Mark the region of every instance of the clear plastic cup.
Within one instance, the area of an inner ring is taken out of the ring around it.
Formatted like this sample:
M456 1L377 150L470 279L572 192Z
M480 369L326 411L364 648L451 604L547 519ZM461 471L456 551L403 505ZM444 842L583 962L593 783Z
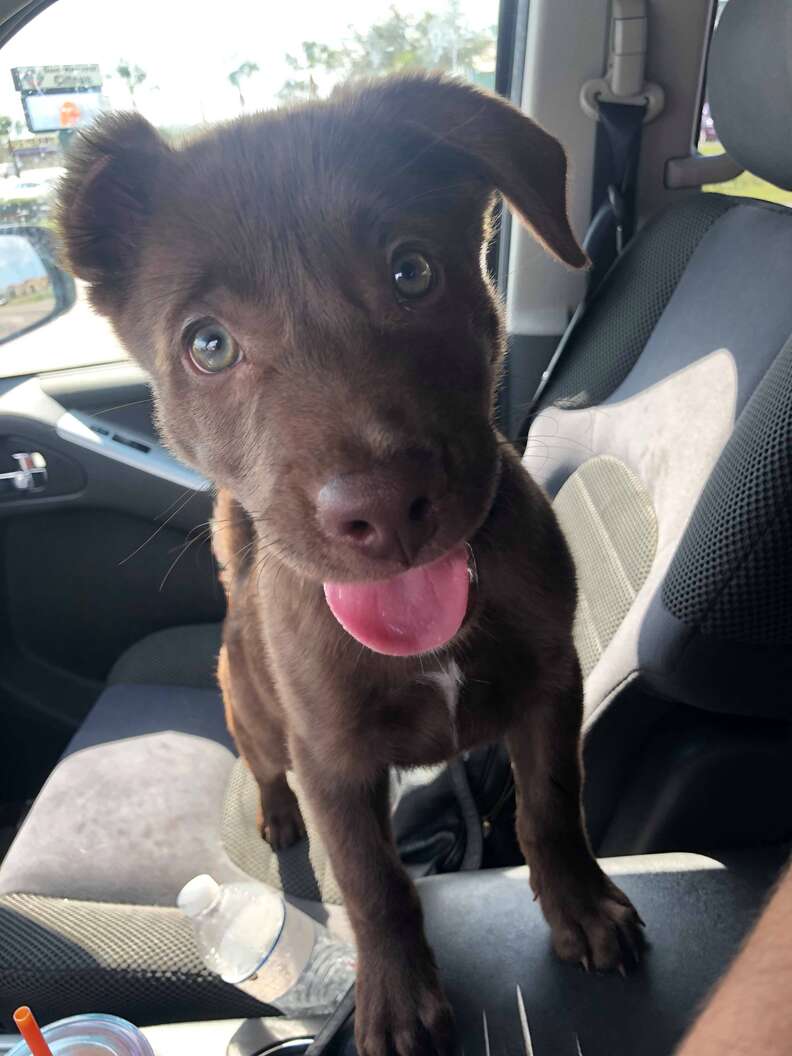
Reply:
M56 1021L42 1028L42 1033L54 1056L155 1056L152 1047L141 1031L129 1022L116 1016L97 1013L78 1015ZM31 1056L31 1050L23 1038L5 1056Z

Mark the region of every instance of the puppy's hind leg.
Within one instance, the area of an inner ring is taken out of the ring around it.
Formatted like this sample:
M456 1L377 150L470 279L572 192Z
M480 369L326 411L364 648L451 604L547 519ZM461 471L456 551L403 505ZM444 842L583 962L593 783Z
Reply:
M284 728L278 716L273 687L263 664L258 665L254 683L246 656L242 635L227 624L219 660L218 675L225 705L227 722L241 755L256 779L261 794L257 820L262 837L277 851L295 844L305 836L305 829L298 802L285 777L289 761Z

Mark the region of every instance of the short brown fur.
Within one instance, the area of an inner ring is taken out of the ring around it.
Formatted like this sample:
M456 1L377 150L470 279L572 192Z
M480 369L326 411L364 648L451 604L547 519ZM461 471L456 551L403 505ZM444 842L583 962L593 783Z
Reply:
M418 895L399 862L389 827L387 768L435 763L471 747L505 737L518 789L518 835L558 954L603 970L625 965L641 946L637 914L592 858L581 815L581 674L571 635L576 595L574 567L550 506L491 421L504 336L498 300L481 262L497 189L549 250L572 267L586 263L565 217L565 157L558 143L506 103L454 81L417 75L352 87L323 103L238 119L174 151L139 115L109 116L83 138L71 159L60 197L64 246L74 272L90 282L95 308L109 316L122 342L151 374L161 430L171 448L219 486L214 541L229 602L219 672L230 728L261 789L261 833L278 849L304 834L298 803L284 775L293 766L315 814L356 932L359 955L356 1036L362 1056L449 1050L452 1018L424 935ZM433 496L437 530L410 560L427 563L465 540L479 566L475 602L461 631L445 648L421 657L391 658L363 648L340 628L324 601L323 581L388 577L403 567L389 556L373 558L326 535L317 520L317 494L327 479L383 471L417 456L429 458L443 484ZM181 334L192 319L215 318L232 333L245 353L241 364L216 376L200 376L189 366ZM395 298L388 264L390 247L406 240L436 261L441 279L421 304L406 305ZM462 675L455 724L433 675L454 662Z

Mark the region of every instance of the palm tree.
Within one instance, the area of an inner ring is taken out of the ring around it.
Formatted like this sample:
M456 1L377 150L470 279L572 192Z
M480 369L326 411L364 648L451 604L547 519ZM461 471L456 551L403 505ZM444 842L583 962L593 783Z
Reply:
M116 67L116 72L126 83L130 96L133 109L137 109L135 94L135 90L147 79L147 72L138 65L131 64L125 60L121 60Z
M5 140L6 147L9 159L12 163L16 174L19 175L19 170L17 160L11 145L11 136L12 120L9 116L2 115L0 118L0 139Z
M243 111L245 108L245 100L241 84L253 74L259 71L259 66L253 62L246 61L240 64L236 69L229 73L228 78L229 82L235 87L239 95L240 107Z

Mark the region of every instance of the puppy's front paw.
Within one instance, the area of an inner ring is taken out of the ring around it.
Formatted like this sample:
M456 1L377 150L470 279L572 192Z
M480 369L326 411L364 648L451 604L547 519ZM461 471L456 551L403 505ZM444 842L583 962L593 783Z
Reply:
M302 840L306 834L305 826L296 796L284 780L283 785L267 791L266 798L263 794L258 813L257 821L260 833L275 851L285 850Z
M383 950L377 969L361 964L357 984L355 1023L355 1039L359 1056L443 1056L449 1056L453 1049L454 1030L452 1012L440 986L428 951L429 964L407 964L404 972L385 962L389 951Z
M551 928L554 948L561 959L580 962L586 970L593 969L604 972L617 970L624 974L638 964L646 944L642 930L643 922L627 896L599 869L583 883L569 878L559 882L557 877L551 889L543 889L540 895L542 908Z

